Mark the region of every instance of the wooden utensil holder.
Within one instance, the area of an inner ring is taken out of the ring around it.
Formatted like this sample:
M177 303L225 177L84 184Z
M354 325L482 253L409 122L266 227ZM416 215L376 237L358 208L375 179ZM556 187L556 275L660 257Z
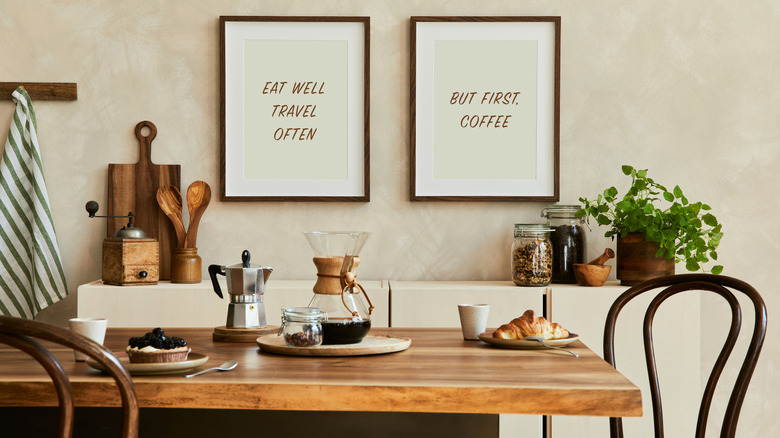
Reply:
M171 283L200 283L202 280L202 259L197 253L197 248L174 248L172 253L170 270L171 276Z

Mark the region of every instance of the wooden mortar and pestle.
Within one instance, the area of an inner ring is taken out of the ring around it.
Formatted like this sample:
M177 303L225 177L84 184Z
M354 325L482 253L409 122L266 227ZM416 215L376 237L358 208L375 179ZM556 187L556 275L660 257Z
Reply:
M581 286L591 286L600 287L605 283L611 270L611 266L607 265L604 265L604 263L615 256L614 251L610 248L606 248L603 253L603 254L587 264L574 264L573 267L574 273L578 283Z

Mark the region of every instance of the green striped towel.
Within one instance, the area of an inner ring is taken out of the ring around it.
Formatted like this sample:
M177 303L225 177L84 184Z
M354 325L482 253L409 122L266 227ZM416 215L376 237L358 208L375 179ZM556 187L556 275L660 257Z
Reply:
M29 94L20 86L12 94L16 106L0 164L0 310L5 315L32 319L41 309L64 298L68 292L48 199L48 195L44 179L37 135L37 124Z

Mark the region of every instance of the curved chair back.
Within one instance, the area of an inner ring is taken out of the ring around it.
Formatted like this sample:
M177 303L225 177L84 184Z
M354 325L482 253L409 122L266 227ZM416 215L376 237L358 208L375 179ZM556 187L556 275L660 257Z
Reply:
M136 438L138 434L139 408L132 378L114 355L104 347L88 338L74 333L67 329L31 320L5 316L0 316L0 342L9 345L27 353L41 364L52 379L58 396L60 416L58 426L58 436L62 438L70 437L73 429L74 409L73 395L69 378L56 358L35 339L47 340L80 351L102 365L107 372L113 377L119 390L123 408L122 436L128 438Z
M755 316L755 321L749 347L739 372L727 406L721 430L721 437L734 437L742 404L761 351L766 333L767 316L765 303L757 291L750 285L740 280L726 276L707 274L681 274L652 279L631 287L618 297L611 307L607 316L604 335L604 359L615 368L614 342L616 321L621 310L628 302L640 295L651 292L655 296L647 307L643 323L643 342L652 402L655 438L664 437L662 405L653 344L653 318L660 305L668 298L679 293L692 290L714 293L724 298L731 307L731 320L728 334L708 379L702 398L697 421L696 438L704 437L708 417L714 394L718 381L736 343L742 323L741 307L733 291L742 293L751 300ZM615 438L623 438L622 418L610 418L610 437Z

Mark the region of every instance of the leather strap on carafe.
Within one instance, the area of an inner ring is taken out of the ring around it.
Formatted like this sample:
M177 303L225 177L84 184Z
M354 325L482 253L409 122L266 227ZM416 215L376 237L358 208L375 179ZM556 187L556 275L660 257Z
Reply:
M345 285L341 292L342 302L347 310L354 316L359 316L358 312L349 308L344 298L344 293L348 292L355 293L353 288L357 287L364 295L368 303L369 307L368 306L369 315L371 315L374 307L364 288L358 283L356 281L357 275L351 272L346 272L345 274L340 276L328 274L322 274L318 273L317 276L321 277L340 278Z
M342 296L342 302L347 309L347 310L351 312L353 317L359 316L358 312L350 310L345 301L344 295L348 290L355 294L354 287L358 287L365 297L368 303L369 317L372 313L374 307L369 298L364 288L360 284L356 282L356 275L351 272L347 272L344 277L343 281L347 284L342 291L341 298Z

